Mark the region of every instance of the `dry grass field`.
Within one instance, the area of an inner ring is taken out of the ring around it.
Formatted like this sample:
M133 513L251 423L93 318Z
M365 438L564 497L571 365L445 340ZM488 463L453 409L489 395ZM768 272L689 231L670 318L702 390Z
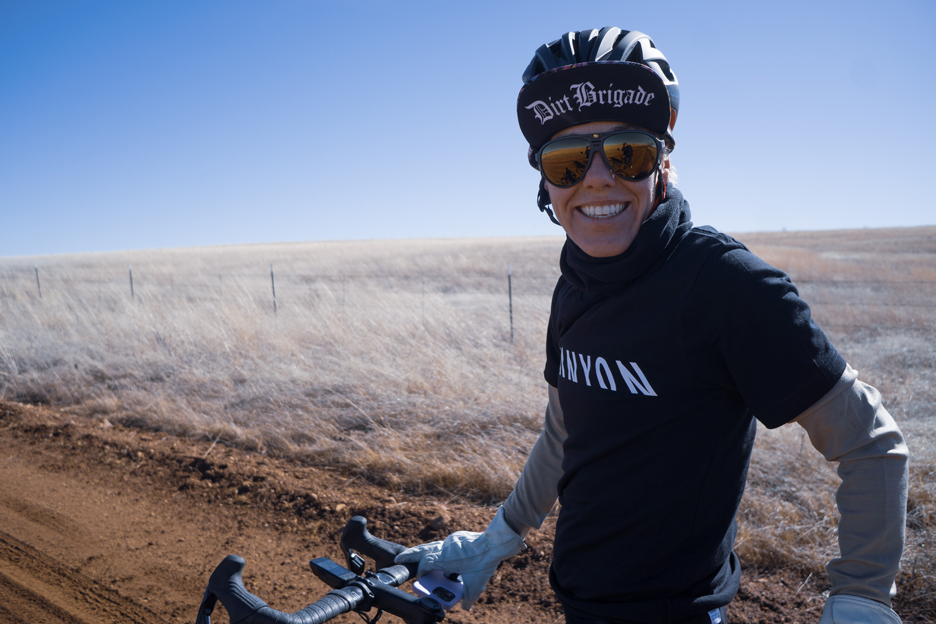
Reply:
M78 420L103 421L199 439L355 475L396 491L443 495L487 503L507 496L540 429L546 394L543 378L544 336L551 291L558 274L559 238L284 244L0 259L0 399L57 406ZM863 380L877 387L907 436L912 455L907 552L900 581L902 597L936 617L936 317L936 227L908 229L738 235L754 252L792 276L819 323ZM748 488L740 513L739 553L746 566L785 566L820 577L823 563L836 553L835 468L814 451L797 426L759 432ZM512 267L513 340L508 299L507 263ZM271 289L270 264L275 278L276 312Z

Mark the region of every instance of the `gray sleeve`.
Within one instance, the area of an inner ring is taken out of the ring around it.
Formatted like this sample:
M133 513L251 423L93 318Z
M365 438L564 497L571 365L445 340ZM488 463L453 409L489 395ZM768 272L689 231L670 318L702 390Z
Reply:
M522 538L533 528L539 528L546 517L554 506L557 499L557 484L562 474L563 443L567 436L564 424L557 388L550 385L548 392L549 399L544 420L544 428L530 454L515 488L503 505L507 522Z
M826 565L832 585L831 595L846 594L872 599L889 605L896 592L895 580L904 545L908 478L908 450L897 424L883 406L878 390L857 380L858 373L847 366L839 382L820 400L794 420L808 432L811 443L827 460L840 462L838 472L842 482L835 496L840 517L838 532L840 556Z

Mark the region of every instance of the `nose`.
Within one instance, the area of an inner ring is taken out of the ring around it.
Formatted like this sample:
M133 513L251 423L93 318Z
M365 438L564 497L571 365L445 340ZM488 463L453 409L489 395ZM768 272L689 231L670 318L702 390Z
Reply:
M583 184L589 188L602 188L613 187L615 183L614 175L611 171L603 152L595 150L590 164L583 179Z

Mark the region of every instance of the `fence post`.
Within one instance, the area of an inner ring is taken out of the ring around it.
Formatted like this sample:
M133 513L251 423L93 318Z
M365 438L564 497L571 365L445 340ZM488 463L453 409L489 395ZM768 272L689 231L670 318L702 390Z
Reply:
M271 282L271 286L273 298L273 302L274 314L278 313L277 312L277 306L275 292L275 285L273 269L273 265L271 263L270 268Z
M131 301L135 300L135 296L134 291L132 273L132 264L128 263L129 280L131 293Z
M513 322L512 299L512 285L511 266L508 262L508 285L509 305L510 327L511 342L515 341L514 340L514 326Z
M38 267L36 263L35 267L35 271L37 286L39 296L40 300L42 298L41 291L41 287L39 278Z

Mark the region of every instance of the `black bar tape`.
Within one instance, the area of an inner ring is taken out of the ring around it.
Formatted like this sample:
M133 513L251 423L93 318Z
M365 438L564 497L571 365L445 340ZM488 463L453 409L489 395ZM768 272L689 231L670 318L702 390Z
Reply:
M231 624L323 624L334 617L352 610L363 600L364 594L361 588L352 586L344 589L333 590L321 599L297 612L290 614L284 613L265 606L243 619Z
M402 564L398 564L390 567L381 569L377 571L377 577L382 581L394 587L401 585L411 578L415 576L408 567Z

